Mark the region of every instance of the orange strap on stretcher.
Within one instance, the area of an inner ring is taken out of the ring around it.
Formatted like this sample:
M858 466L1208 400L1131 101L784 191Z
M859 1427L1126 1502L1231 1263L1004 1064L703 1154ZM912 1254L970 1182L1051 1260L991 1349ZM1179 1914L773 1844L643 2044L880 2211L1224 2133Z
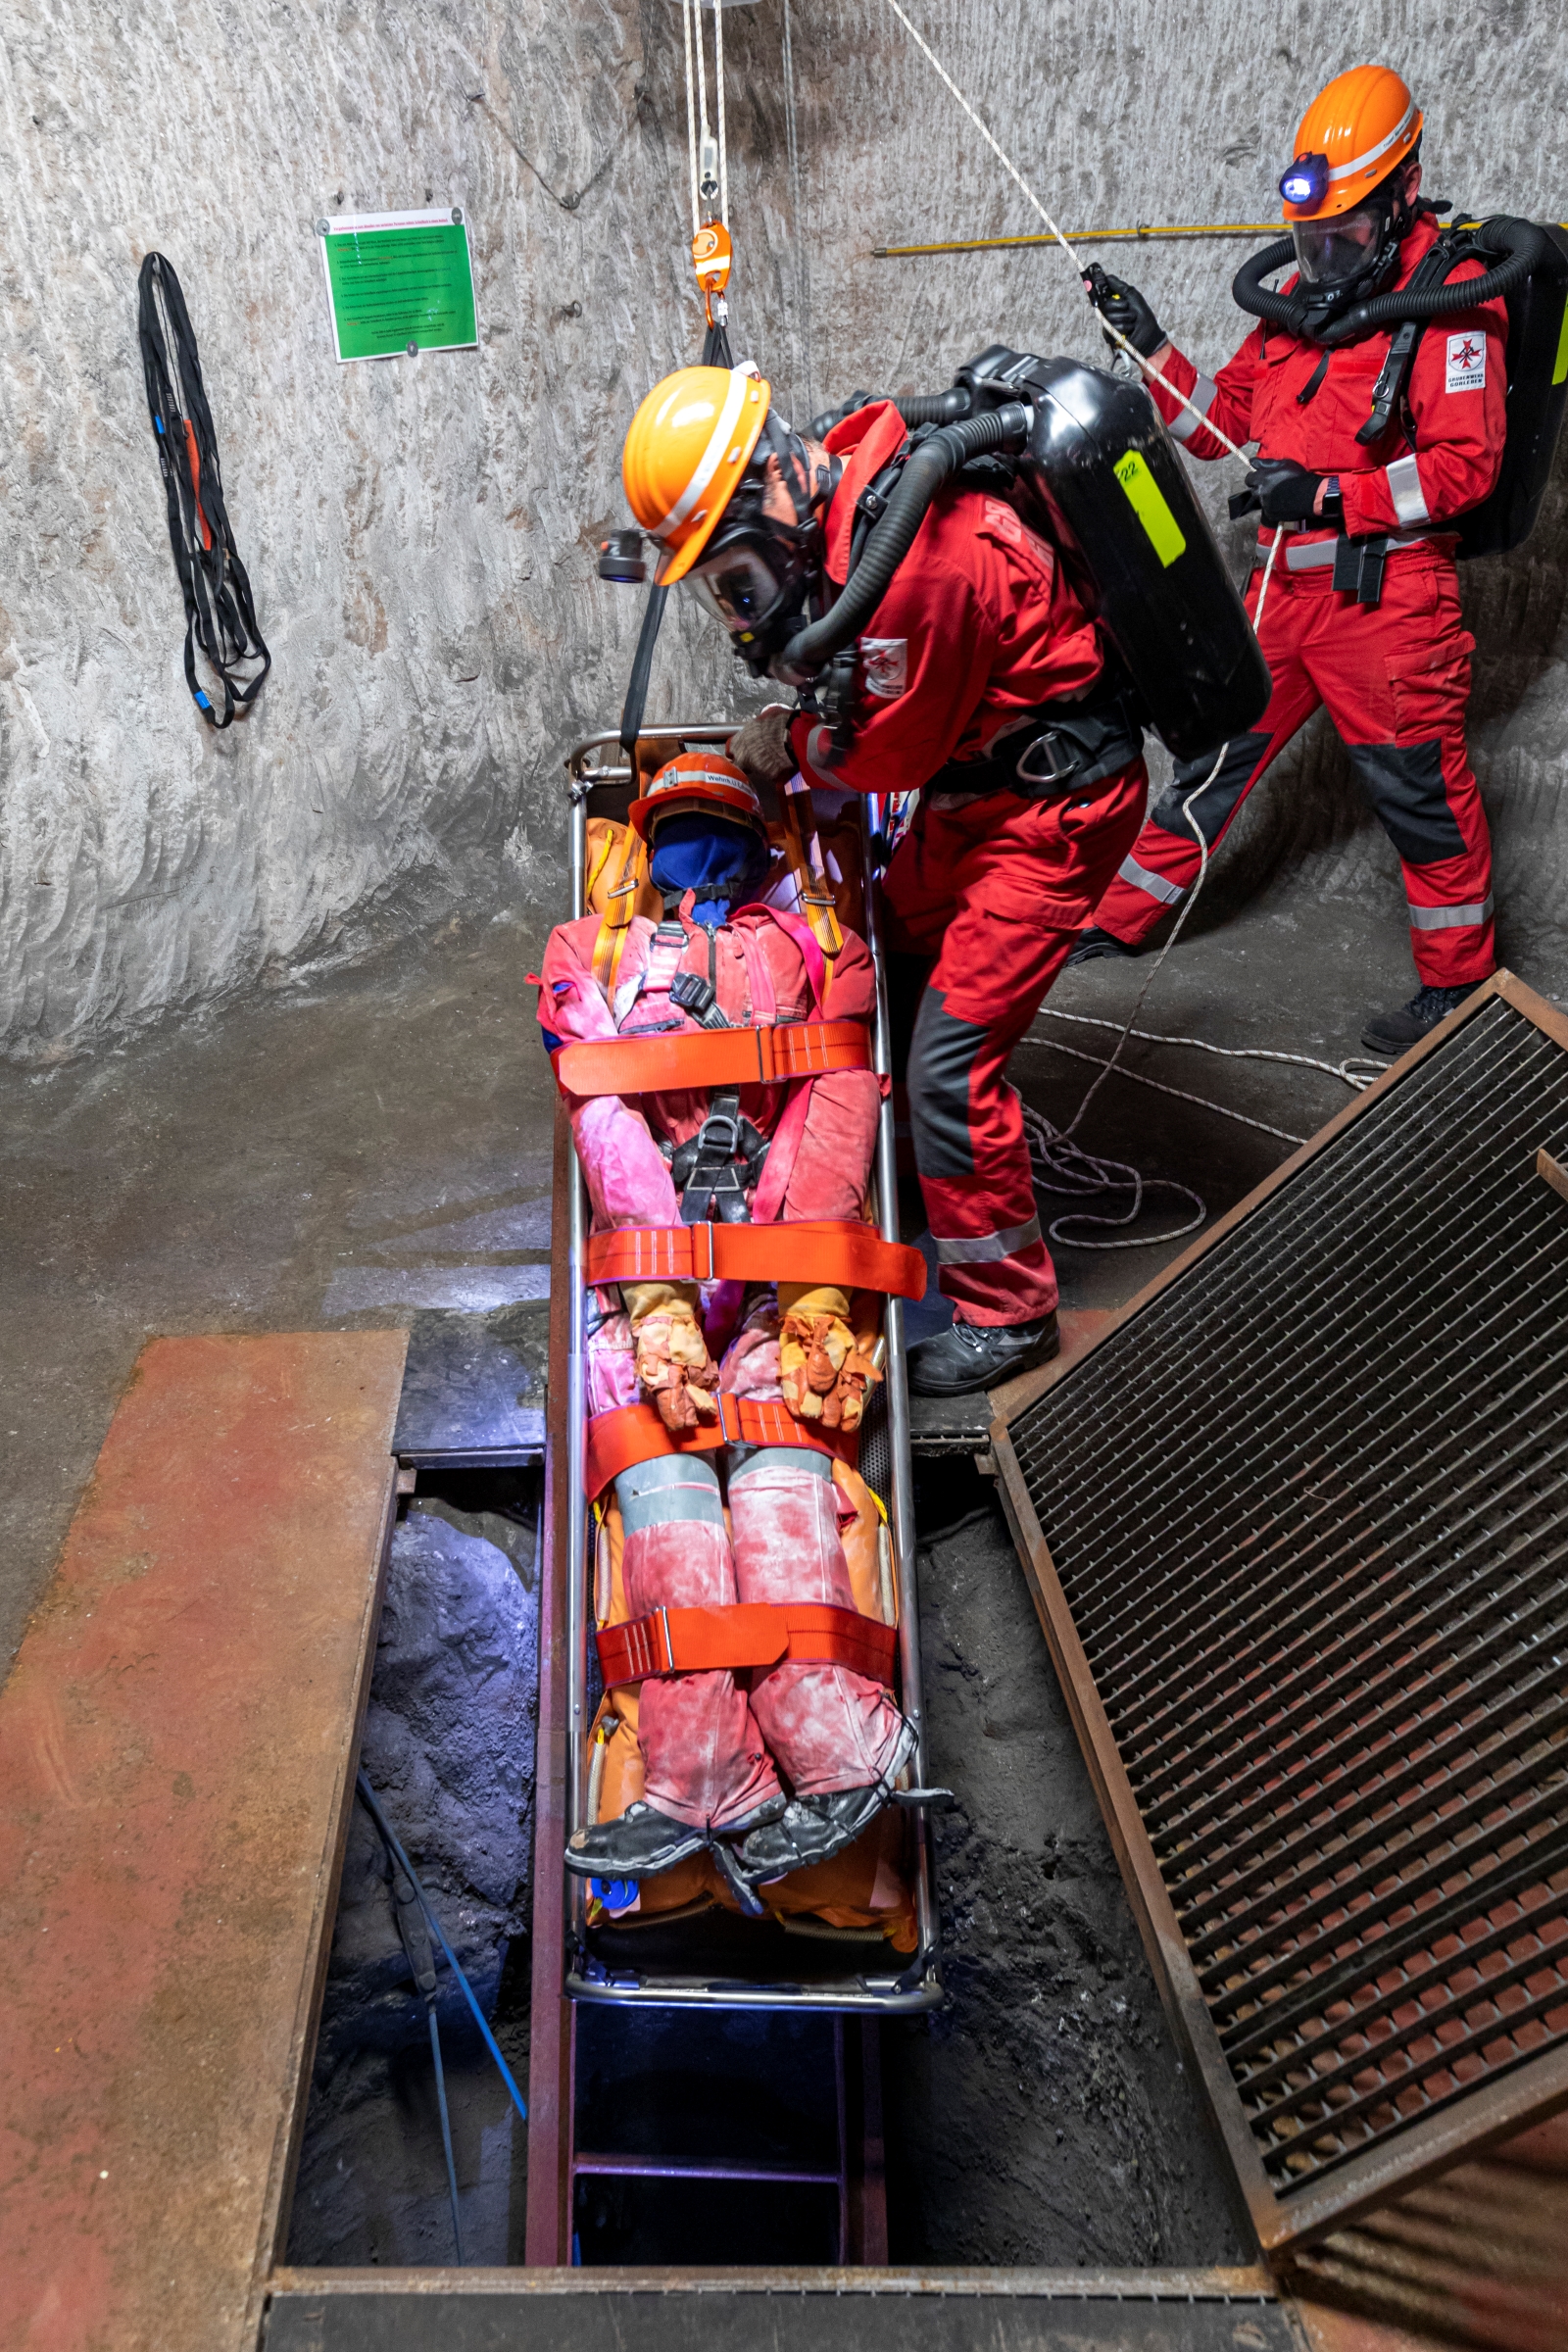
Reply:
M781 1663L824 1663L840 1665L892 1687L897 1653L897 1630L854 1610L823 1603L739 1603L726 1606L661 1608L635 1620L602 1629L597 1636L598 1652L606 1688L664 1674L769 1667Z
M579 1098L655 1093L778 1083L847 1069L868 1069L871 1065L869 1038L861 1021L811 1021L773 1027L703 1030L579 1042L562 1047L552 1058L561 1087Z
M719 1419L677 1434L667 1431L655 1405L641 1402L593 1416L589 1423L585 1443L584 1492L592 1501L622 1472L657 1456L709 1450L736 1443L777 1447L801 1447L854 1463L858 1449L857 1435L822 1431L796 1418L782 1402L717 1393Z
M629 1228L593 1236L586 1247L586 1280L591 1284L667 1280L833 1283L849 1290L868 1290L917 1300L924 1297L927 1275L925 1259L915 1247L883 1241L869 1225L846 1221L802 1221L757 1225L697 1223L666 1228Z

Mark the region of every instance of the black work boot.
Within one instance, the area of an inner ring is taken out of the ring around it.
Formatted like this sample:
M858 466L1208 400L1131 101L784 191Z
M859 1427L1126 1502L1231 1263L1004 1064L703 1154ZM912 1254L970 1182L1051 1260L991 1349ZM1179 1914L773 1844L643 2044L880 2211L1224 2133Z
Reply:
M908 1386L912 1395L937 1396L956 1396L987 1390L1001 1382L1049 1361L1059 1351L1059 1337L1054 1310L1045 1316L1013 1325L982 1325L956 1320L950 1328L916 1345L908 1353Z
M564 1857L568 1871L584 1877L642 1879L665 1872L709 1845L711 1833L674 1820L643 1800L636 1800L618 1817L577 1832L568 1842ZM781 1817L787 1803L781 1792L724 1830L725 1837L735 1838Z
M915 1740L913 1726L904 1723L894 1754L877 1783L821 1795L793 1797L779 1820L752 1831L739 1848L739 1867L744 1878L756 1886L828 1859L855 1841L890 1798L898 1776L914 1752Z
M1396 1056L1415 1045L1470 996L1481 983L1477 980L1453 987L1422 986L1408 1003L1400 1008L1369 1019L1361 1035L1362 1044L1377 1054Z
M1091 924L1080 933L1066 959L1067 966L1071 966L1102 958L1135 959L1140 951L1101 928Z

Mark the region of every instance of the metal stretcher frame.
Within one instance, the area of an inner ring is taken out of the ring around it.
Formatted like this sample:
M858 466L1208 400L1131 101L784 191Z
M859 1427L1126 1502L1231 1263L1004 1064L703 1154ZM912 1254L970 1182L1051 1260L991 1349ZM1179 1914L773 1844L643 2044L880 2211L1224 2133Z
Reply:
M568 1999L669 2007L803 2009L895 2015L926 2011L941 2003L940 1936L929 1824L923 1808L909 1816L917 1942L912 1956L888 1953L896 1967L793 1984L641 1972L599 1977L583 1970L588 1885L544 1856L564 1881L564 1988ZM586 1823L589 1720L589 1512L583 1490L586 1402L585 1261L590 1206L575 1152L567 1148L564 1178L567 1194L566 1407L563 1432L564 1459L550 1466L566 1530L565 1675L570 1689L566 1706L563 1843ZM892 1463L888 1516L898 1615L900 1705L916 1732L915 1786L927 1785L915 1573L915 1531L903 1301L890 1296L884 1303L885 1380ZM566 761L570 813L570 900L573 918L586 912L587 828L592 797L634 782L615 732L580 742ZM891 1067L885 968L875 898L875 846L883 831L884 804L873 797L862 812L867 942L877 977L872 1066L884 1076ZM883 1101L874 1166L883 1239L899 1241L892 1101ZM722 744L740 722L659 725L642 730L638 745Z

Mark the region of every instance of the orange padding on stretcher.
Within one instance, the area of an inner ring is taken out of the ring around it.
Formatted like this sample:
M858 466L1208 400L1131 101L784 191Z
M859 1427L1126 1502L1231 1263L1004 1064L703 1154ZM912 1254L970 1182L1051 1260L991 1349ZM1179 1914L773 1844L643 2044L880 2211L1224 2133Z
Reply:
M717 1393L718 1420L674 1434L667 1430L654 1405L642 1402L592 1417L585 1444L584 1492L592 1501L624 1470L661 1455L710 1449L736 1443L771 1446L798 1446L853 1462L858 1449L857 1437L843 1433L820 1433L796 1418L782 1402Z
M828 1604L789 1603L737 1603L726 1606L661 1608L642 1617L602 1629L596 1639L606 1688L671 1673L763 1668L786 1662L837 1664L892 1687L897 1651L896 1629L856 1611Z
M860 1223L823 1220L752 1225L699 1223L668 1228L630 1228L592 1236L586 1248L587 1280L592 1284L667 1280L799 1281L834 1284L917 1299L924 1296L927 1264L914 1247L884 1242L872 1228Z
M871 1058L866 1027L858 1021L815 1021L772 1027L706 1030L578 1042L564 1046L553 1056L558 1082L569 1094L583 1098L779 1083L840 1070L870 1068Z

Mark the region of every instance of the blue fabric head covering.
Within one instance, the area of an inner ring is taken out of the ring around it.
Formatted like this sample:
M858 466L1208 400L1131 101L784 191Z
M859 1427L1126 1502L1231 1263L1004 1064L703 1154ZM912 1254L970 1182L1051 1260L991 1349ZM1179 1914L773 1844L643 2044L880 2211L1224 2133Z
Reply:
M750 898L764 878L771 858L768 846L753 826L705 810L691 809L665 815L658 824L649 869L654 886L669 898L695 892L694 920L711 928L723 923L731 906Z

